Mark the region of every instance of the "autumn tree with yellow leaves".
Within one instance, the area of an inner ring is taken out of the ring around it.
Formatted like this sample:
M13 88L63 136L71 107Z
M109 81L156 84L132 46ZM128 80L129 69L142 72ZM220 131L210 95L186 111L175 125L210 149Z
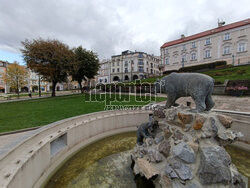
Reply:
M17 62L12 63L14 64L9 64L7 67L6 71L4 75L4 80L8 86L15 90L19 98L20 89L26 85L27 83L27 79L28 75L26 70L24 66L20 66Z

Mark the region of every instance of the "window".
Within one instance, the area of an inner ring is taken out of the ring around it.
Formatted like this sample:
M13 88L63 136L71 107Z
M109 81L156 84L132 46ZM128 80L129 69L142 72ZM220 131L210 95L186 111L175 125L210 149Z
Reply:
M139 53L138 57L141 58L143 58L143 54L141 53Z
M119 60L117 63L117 66L119 66Z
M225 55L230 53L230 47L229 46L225 46L224 49L224 53Z
M124 67L125 65L125 67L128 66L128 62L126 60L125 63Z
M138 71L140 72L144 72L144 68L142 67L138 67Z
M182 62L185 62L186 60L186 55L182 55Z
M112 69L113 74L115 71L115 69Z
M128 68L125 68L125 73L128 73Z
M207 45L211 44L211 42L210 38L207 38L205 42L205 45Z
M115 66L115 63L113 61L112 66Z
M147 70L146 68L147 72L149 71L148 67Z
M167 57L165 60L165 64L168 65L169 63L169 61Z
M192 48L196 48L196 43L194 42L192 42Z
M230 33L225 33L224 38L224 40L229 40L230 38Z
M168 49L165 49L165 54L168 54Z
M117 68L117 72L119 72L119 68Z
M205 58L210 58L211 56L211 51L210 50L206 50L205 53Z
M138 65L144 65L144 64L142 59L138 59Z
M246 47L245 43L239 43L238 52L245 52L246 51Z
M184 43L183 48L183 50L186 50L186 45Z
M191 56L191 60L196 60L196 53L192 53Z

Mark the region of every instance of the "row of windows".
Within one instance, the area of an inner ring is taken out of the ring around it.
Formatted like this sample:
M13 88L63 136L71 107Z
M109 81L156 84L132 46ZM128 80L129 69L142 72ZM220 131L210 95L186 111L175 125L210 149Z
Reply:
M238 48L238 52L245 52L246 50L246 43L239 43ZM230 54L230 46L225 46L223 49L223 54L225 55ZM211 56L211 50L209 49L207 50L205 50L204 57L205 58L210 58ZM195 51L194 53L191 53L191 60L197 60L197 56ZM185 63L186 59L186 55L182 55L182 61L184 61ZM169 61L167 57L165 60L165 64L169 64Z
M138 59L138 65L144 65L144 63L143 59ZM125 67L129 66L128 65L129 62L130 64L130 61L125 61L124 64ZM120 62L119 62L116 63L118 67L119 65L120 67ZM113 61L112 66L115 66L115 61L114 63ZM133 60L131 60L131 63L134 64ZM146 64L149 65L149 63L147 60ZM150 63L152 67L153 64L154 63ZM154 66L155 68L155 63Z
M138 68L138 72L144 72L144 67L143 66L139 66ZM128 68L125 68L125 71L123 72L128 73ZM152 75L154 71L155 74L155 70L151 69L150 68ZM112 69L112 73L115 73L115 69ZM118 67L117 70L118 74L120 71L120 70ZM149 70L149 68L146 68L146 72L150 71ZM133 72L133 67L132 70Z
M230 40L231 38L230 37L230 33L225 33L224 36L224 40ZM205 41L205 45L210 45L211 43L211 38L209 37L210 38L206 38ZM196 48L196 43L194 40L191 44L191 48ZM182 50L186 50L186 44L183 44ZM168 49L165 49L165 53L168 54Z
M103 79L99 79L99 82L102 83L103 81ZM105 77L104 82L105 83L107 83L107 79Z

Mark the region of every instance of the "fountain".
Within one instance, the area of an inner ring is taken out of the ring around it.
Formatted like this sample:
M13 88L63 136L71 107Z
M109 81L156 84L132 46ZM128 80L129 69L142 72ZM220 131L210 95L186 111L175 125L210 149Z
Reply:
M200 136L202 136L202 132L209 122L212 116L215 115L217 126L220 122L219 117L225 117L214 113L202 115L205 116L209 116L207 120L208 122L203 122L204 127L197 130L193 128L193 123L197 121L193 118L190 129L183 131L183 126L188 126L188 124L183 125L183 121L188 122L188 115L194 115L189 112L187 114L187 108L183 109L179 108L172 108L169 110L156 110L154 113L154 119L159 122L159 126L154 134L154 138L146 138L144 144L135 146L136 144L136 136L135 132L125 133L112 136L96 142L84 148L66 162L63 165L49 180L45 187L65 187L70 186L75 187L79 186L90 187L147 187L154 187L156 186L152 183L159 182L159 179L149 177L149 181L146 177L142 169L141 173L138 167L134 167L134 173L131 167L131 155L137 159L139 158L148 160L150 164L164 166L163 163L166 153L159 153L163 160L155 161L153 149L157 144L158 146L166 141L168 136L173 137L172 149L169 150L169 155L170 157L174 147L180 145L181 141L186 139L185 137L189 132L196 131L200 132ZM250 155L249 153L238 149L233 147L227 146L226 148L236 166L244 175L249 177L249 170L245 165L249 165ZM200 155L195 142L192 148L195 152L197 162ZM231 124L230 117L227 122L225 125ZM185 185L191 185L190 180L186 180L187 184ZM147 154L143 154L143 150L147 150ZM233 141L226 139L227 143ZM185 180L182 179L180 187ZM199 186L202 186L202 184L195 183ZM193 164L184 162L187 165ZM171 120L174 116L176 120ZM181 110L181 114L177 115ZM170 120L166 118L170 116ZM219 125L222 126L227 130L222 124ZM199 138L206 140L207 138ZM200 167L196 167L197 171ZM194 177L195 181L198 179ZM183 161L178 158L177 160ZM142 162L146 165L145 161ZM165 122L171 122L170 124ZM223 146L225 143L223 140ZM202 145L201 143L197 145Z

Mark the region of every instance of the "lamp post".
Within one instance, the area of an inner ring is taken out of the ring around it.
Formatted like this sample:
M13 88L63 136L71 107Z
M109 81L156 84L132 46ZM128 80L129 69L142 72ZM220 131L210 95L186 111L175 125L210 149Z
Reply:
M40 73L38 74L39 80L38 79L39 83L38 82L39 86L38 85L39 88L39 97L41 97L41 80Z
M182 58L182 69L184 66L184 58Z
M232 58L232 64L234 67L235 61L235 57L233 53Z

